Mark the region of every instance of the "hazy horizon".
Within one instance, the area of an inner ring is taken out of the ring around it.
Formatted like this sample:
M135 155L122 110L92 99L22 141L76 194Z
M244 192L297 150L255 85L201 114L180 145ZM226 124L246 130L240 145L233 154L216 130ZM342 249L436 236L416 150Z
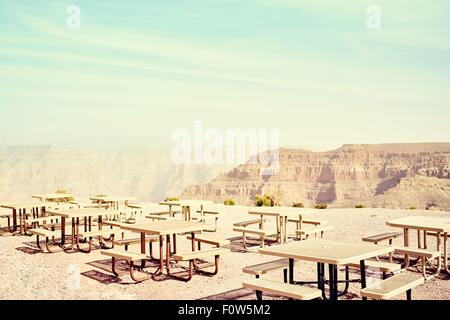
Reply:
M450 3L442 0L427 3L420 1L377 1L381 14L381 30L367 29L367 9L373 2L322 1L318 3L299 0L197 1L165 1L124 3L119 1L98 2L86 1L46 1L22 2L1 0L0 54L0 145L51 145L59 147L143 147L166 148L172 146L171 135L175 129L192 130L193 121L201 120L206 128L221 130L239 128L280 129L280 146L296 146L317 151L332 150L346 144L437 142L450 141L450 54L448 14ZM74 30L67 26L69 4L80 8L80 30Z

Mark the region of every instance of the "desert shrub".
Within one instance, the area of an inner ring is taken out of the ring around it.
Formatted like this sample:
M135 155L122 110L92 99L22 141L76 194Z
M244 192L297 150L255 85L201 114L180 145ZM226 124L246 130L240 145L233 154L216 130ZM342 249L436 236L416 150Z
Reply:
M427 203L425 208L426 210L430 210L437 206L436 203L432 202L428 202L430 203Z
M163 201L179 201L179 198L175 197L165 197L167 198Z
M281 188L281 185L276 185L278 186L273 186L269 188L265 191L265 195L269 200L270 198L270 206L280 206L283 200L283 192Z
M365 208L365 206L361 204L358 204L354 207L357 208Z
M303 203L299 202L293 202L292 207L300 208L304 208L304 207Z
M316 204L315 209L325 209L327 208L327 204L325 203L318 203L320 204Z
M275 204L274 199L270 196L266 194L263 195L265 196L261 196L257 195L255 197L255 205L258 206L274 206Z
M234 206L235 205L235 201L231 198L226 199L224 201L224 205L230 206Z
M263 207L263 198L258 195L256 195L255 198L255 206L261 207L262 205Z
M415 210L418 208L415 206L411 206L407 209L410 210Z

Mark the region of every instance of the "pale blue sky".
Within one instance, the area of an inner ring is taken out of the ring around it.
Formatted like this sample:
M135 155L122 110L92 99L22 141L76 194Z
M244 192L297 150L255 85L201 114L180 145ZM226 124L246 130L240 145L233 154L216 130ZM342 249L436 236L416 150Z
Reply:
M0 0L0 144L51 144L59 146L134 145L168 145L172 131L178 128L191 129L194 120L202 120L206 128L280 128L281 145L328 149L349 143L450 141L450 4L448 0L418 1L395 0L371 1L229 0L211 1L81 1L10 1ZM366 8L377 3L382 11L381 30L368 30ZM73 31L66 27L68 4L77 4L81 10L81 30Z

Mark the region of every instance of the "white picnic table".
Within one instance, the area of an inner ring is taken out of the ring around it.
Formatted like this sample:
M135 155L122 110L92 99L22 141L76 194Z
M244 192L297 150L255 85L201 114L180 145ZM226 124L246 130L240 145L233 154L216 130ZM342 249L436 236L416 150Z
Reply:
M394 251L394 247L391 246L377 245L360 242L352 242L323 239L310 239L306 240L291 242L260 249L258 253L289 259L289 283L294 284L293 276L294 272L294 261L299 260L317 262L318 286L322 291L325 298L324 286L325 270L324 265L329 264L329 276L330 300L338 300L338 277L337 266L344 266L349 263L353 263L357 261L360 263L361 283L361 288L366 288L365 265L365 260L376 256L390 253Z
M213 204L215 202L208 200L179 200L175 201L163 201L158 204L163 205L169 206L169 213L172 218L174 215L172 207L174 206L178 206L182 208L182 219L186 221L190 221L191 219L191 208L196 207L200 208L200 215L203 216L203 211L205 206Z
M53 216L59 216L61 219L61 246L65 245L66 229L66 221L67 219L71 220L72 229L71 234L71 243L69 247L65 247L64 250L72 249L76 243L79 231L80 219L84 219L84 227L85 231L91 231L92 225L92 218L97 216L98 220L98 229L101 230L102 226L103 218L112 215L121 213L117 211L107 210L103 208L81 208L77 209L70 209L66 210L50 209L47 212L48 215Z
M26 215L31 215L35 218L37 218L45 213L46 208L45 204L36 202L34 203L5 203L1 204L1 208L12 209L13 231L17 231L17 226L19 225L20 233L24 233L26 231L26 227L25 223ZM19 215L19 224L17 222L17 215Z
M313 219L304 218L303 215L306 214L311 213L311 210L299 208L278 206L272 207L258 207L250 208L247 212L251 215L257 215L261 217L261 223L264 217L276 217L277 240L280 240L281 243L286 243L288 235L287 232L287 223L289 219L299 219L299 221L303 221L305 223L313 223L317 221Z
M102 203L109 204L110 204L113 209L118 210L119 208L119 204L123 202L126 206L129 201L137 200L136 199L136 198L132 196L92 196L94 197L90 197L90 200Z
M448 239L450 232L450 217L441 217L419 216L408 216L406 217L398 218L387 221L386 224L389 226L403 229L404 243L405 248L410 246L409 235L409 229L417 230L418 244L419 249L423 247L425 250L427 247L427 233L435 232L436 238L437 251L441 252L441 236L443 241L443 256L444 262L443 266L445 271L450 274L450 271L448 267ZM405 256L405 260L410 258L406 255ZM421 239L421 230L423 235ZM422 238L423 240L423 246L422 243Z
M73 195L68 193L51 193L49 194L38 194L32 195L32 198L35 198L40 200L41 201L47 201L52 200L58 202L62 202L62 200L64 200L68 198L73 198Z
M141 253L146 255L146 235L155 235L159 236L159 269L154 274L154 276L162 274L164 267L164 251L163 247L165 243L166 259L165 258L166 268L167 275L176 278L170 271L171 263L171 234L173 237L173 253L177 253L176 242L176 235L184 233L191 233L192 250L195 251L195 233L209 229L211 227L209 224L180 220L162 220L153 222L125 225L121 225L120 228L124 230L140 233L141 237ZM145 261L144 260L141 267L145 267ZM164 237L166 238L164 242Z

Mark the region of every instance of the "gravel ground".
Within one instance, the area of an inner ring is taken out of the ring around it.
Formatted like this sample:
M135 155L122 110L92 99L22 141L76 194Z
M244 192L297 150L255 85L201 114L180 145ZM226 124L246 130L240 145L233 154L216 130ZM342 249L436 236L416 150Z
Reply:
M257 254L257 244L247 252L243 252L238 234L232 232L232 223L250 218L246 207L237 206L225 208L222 216L219 221L219 229L216 236L233 239L230 246L232 251L221 258L219 274L213 277L195 275L191 281L186 283L164 277L136 284L130 279L125 264L120 264L121 279L117 279L110 273L110 260L100 254L100 250L95 250L89 254L75 252L43 253L35 247L34 237L22 236L13 236L3 229L0 238L0 299L177 299L254 299L254 293L240 288L242 281L251 277L242 273L242 268L248 265L269 261L274 258ZM304 209L306 216L312 216L326 220L337 228L326 233L326 238L354 241L361 241L361 237L391 230L395 230L385 225L385 221L393 218L411 215L450 216L448 212L409 210L377 209L332 209L318 210ZM413 299L450 300L450 277L441 273L438 277L413 290ZM297 265L295 278L314 280L316 272L314 263L301 262ZM351 284L349 292L343 299L359 299L359 284ZM188 250L191 243L179 235L178 240L179 251ZM375 273L368 278L368 284L379 281L379 275ZM281 273L271 273L268 278L282 280ZM435 239L429 238L429 248L434 248ZM416 243L416 236L412 231L411 243ZM1 227L6 226L6 220L0 220ZM415 266L409 272L420 273ZM138 246L131 246L130 250L138 250ZM269 295L265 299L280 299ZM395 299L405 299L404 294ZM148 272L156 269L149 266ZM402 240L398 239L395 243L400 244Z

